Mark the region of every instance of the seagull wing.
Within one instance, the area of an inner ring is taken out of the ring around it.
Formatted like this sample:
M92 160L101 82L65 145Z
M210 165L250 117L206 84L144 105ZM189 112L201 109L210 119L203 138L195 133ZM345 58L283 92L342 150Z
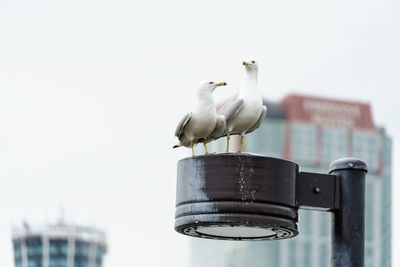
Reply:
M225 130L226 126L226 124L225 117L222 115L217 115L217 119L216 124L214 131L210 134L210 138L213 140L215 140L224 135Z
M219 115L224 115L227 123L231 121L237 114L243 106L244 102L243 99L239 98L235 98L231 100L230 100L227 102L219 109L218 114Z
M260 126L264 119L266 115L267 111L267 107L264 105L263 105L261 114L260 114L259 118L255 124L246 132L246 134L251 132L255 130Z
M185 128L192 117L192 112L189 112L181 119L176 128L175 132L175 136L179 138L177 139L181 139L183 137Z

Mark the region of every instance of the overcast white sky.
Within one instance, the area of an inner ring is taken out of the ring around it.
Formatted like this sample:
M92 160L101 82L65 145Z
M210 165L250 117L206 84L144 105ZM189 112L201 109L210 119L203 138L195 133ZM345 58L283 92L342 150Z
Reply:
M217 99L236 93L242 71L241 61L245 59L257 59L260 67L259 82L265 96L276 101L291 91L371 102L376 124L385 126L394 141L394 160L393 195L394 199L393 266L400 266L400 226L400 190L398 157L400 133L400 107L398 103L400 84L400 2L396 0L333 1L307 0L260 1L204 0L198 1L66 0L0 0L0 263L2 267L12 267L11 227L25 219L31 222L42 223L55 220L61 205L65 208L67 217L74 222L98 226L107 232L110 249L104 267L127 266L188 267L189 239L173 231L174 215L176 161L188 154L187 149L171 150L176 141L173 134L177 120L192 107L196 83L204 79L228 82L231 86L219 89Z

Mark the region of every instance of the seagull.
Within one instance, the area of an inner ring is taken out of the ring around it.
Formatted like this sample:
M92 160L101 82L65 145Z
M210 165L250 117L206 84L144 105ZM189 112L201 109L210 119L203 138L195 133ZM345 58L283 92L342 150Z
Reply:
M245 73L242 81L240 93L239 93L238 97L232 99L225 103L219 110L217 114L222 115L226 118L226 132L223 134L227 136L227 145L226 152L229 153L229 142L231 134L241 134L240 152L243 152L243 141L245 134L253 131L259 127L266 116L267 108L263 103L263 98L261 93L258 89L257 83L258 65L256 61L250 61L248 62L244 61L243 64L245 67Z
M188 113L181 119L176 128L175 135L179 140L179 142L174 148L182 146L191 147L193 157L194 155L194 145L198 143L202 142L205 147L206 155L210 155L214 154L207 151L206 143L216 139L224 135L226 123L224 115L217 115L215 104L212 94L215 89L220 86L226 86L225 82L216 83L211 81L202 81L197 90L197 102L194 110Z

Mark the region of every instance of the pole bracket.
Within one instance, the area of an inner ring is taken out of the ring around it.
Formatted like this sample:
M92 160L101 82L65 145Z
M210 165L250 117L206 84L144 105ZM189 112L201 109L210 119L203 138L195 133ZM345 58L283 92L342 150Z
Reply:
M316 173L306 172L299 172L296 181L296 203L299 208L306 209L316 210L329 211L335 210L340 208L340 176L334 175Z

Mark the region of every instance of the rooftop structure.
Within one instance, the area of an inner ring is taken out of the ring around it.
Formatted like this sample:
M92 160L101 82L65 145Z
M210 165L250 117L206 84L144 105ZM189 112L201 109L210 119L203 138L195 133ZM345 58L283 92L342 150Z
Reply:
M74 225L69 225L59 221L59 223L45 226L32 226L26 223L23 224L23 227L14 229L12 238L13 242L15 267L102 267L103 257L107 249L104 232L93 228Z

